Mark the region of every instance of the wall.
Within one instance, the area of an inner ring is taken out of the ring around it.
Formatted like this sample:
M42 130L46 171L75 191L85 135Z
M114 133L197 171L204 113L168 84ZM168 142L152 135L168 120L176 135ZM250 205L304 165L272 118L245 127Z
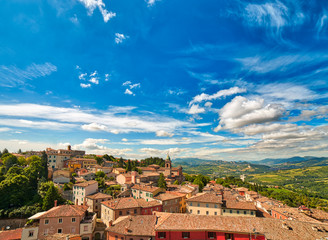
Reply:
M186 211L191 214L198 215L222 215L222 210L220 204L216 204L216 209L214 203L208 203L208 207L206 207L206 203L191 202L187 202L186 207ZM207 210L209 214L206 214ZM199 210L199 214L198 212Z
M288 217L283 215L283 214L280 213L274 210L271 210L271 214L273 218L280 219L288 219Z
M0 230L5 227L10 226L10 230L11 229L19 228L24 226L27 220L28 219L0 219Z
M26 227L28 228L23 228L21 239L22 240L37 240L38 238L38 227ZM29 232L31 231L35 232L33 233L33 237L29 237Z
M214 239L219 240L226 240L225 235L225 233L221 232L216 232L216 238L209 238L208 236L208 232L206 231L196 231L194 232L190 232L190 236L189 240L197 240L201 239L206 240ZM180 231L168 232L170 231L166 232L166 238L159 238L158 236L158 232L156 232L156 240L185 240L182 236L182 232ZM262 234L262 236L256 236L255 238L255 235L250 236L249 234L234 234L234 240L265 240L265 238Z
M225 216L234 216L239 217L243 216L248 217L256 217L256 213L255 210L249 210L233 209L223 209L222 211L222 215ZM246 214L244 214L244 211L246 211ZM230 214L230 210L232 211ZM238 212L239 210L239 214Z

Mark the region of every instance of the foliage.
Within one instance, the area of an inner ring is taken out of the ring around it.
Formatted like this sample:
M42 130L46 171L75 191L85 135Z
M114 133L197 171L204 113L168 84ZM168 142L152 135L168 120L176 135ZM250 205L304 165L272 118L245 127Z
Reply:
M178 180L175 180L173 184L175 185L179 185L179 184Z
M55 201L56 199L58 202L58 204L62 202L63 202L63 200L59 193L57 188L52 184L46 193L44 199L43 197L43 202L42 209L46 211L53 207L54 207Z
M165 189L167 189L167 186L164 175L162 174L164 173L161 173L158 181L158 187Z
M95 174L97 178L105 178L106 176L106 174L102 171L97 171Z
M101 157L97 157L96 155L95 160L96 160L98 165L102 165L104 161L105 160Z
M131 162L129 159L126 164L126 171L128 172L132 170L132 167Z
M7 153L8 154L3 154L2 157L2 161L4 166L5 166L7 170L11 167L16 164L18 165L18 161L17 157L11 154Z
M161 158L155 157L149 157L151 158L147 158L140 161L140 166L144 167L154 164L156 164L162 167L166 166L165 165L165 160Z

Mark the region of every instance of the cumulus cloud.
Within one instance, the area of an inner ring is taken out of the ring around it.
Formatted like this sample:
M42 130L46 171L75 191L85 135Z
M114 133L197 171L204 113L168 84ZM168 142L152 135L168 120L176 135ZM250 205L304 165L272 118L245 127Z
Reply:
M79 0L88 10L88 15L90 15L91 16L96 8L98 8L101 13L103 17L104 22L107 22L112 18L116 16L116 13L109 11L104 7L106 7L104 2L101 0Z
M160 1L158 0L146 0L148 7L150 7L154 5L156 1Z
M198 104L195 104L191 106L187 113L192 115L197 114L204 113L205 111L205 109L201 107L200 108Z
M96 150L104 150L105 148L106 147L96 144L99 143L104 144L109 142L109 140L107 139L99 139L87 138L80 144L73 145L73 148L78 149Z
M128 95L133 95L133 92L128 89L126 89L124 93Z
M218 127L214 130L218 131L221 129L233 129L242 127L247 125L259 123L271 122L277 120L281 117L283 113L283 109L280 105L272 104L264 105L264 100L259 98L258 99L250 100L246 98L241 96L237 96L230 102L225 105L219 112L220 117L219 118L220 121Z
M93 77L91 78L90 78L89 82L93 83L97 85L99 84L99 82L98 78L94 77Z
M85 80L85 78L87 75L87 73L81 73L79 76L80 81L81 80Z
M246 92L246 89L237 87L231 87L233 88L218 91L218 92L212 95L207 94L203 93L194 97L192 101L188 104L191 105L193 105L192 104L204 101L208 101L217 99L228 96Z
M81 126L82 129L88 131L108 131L108 127L107 126L95 123L91 123L89 124L85 124Z
M156 132L156 136L161 137L172 137L175 135L173 133L169 133L163 130L160 130Z
M88 84L80 83L81 88L90 88L91 86L91 84Z

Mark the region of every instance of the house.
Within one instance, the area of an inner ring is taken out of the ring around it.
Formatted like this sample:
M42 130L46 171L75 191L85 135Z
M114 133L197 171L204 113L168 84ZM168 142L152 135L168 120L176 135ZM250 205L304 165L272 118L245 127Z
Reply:
M222 195L218 195L214 193L201 193L186 200L187 205L186 206L186 212L190 214L203 215L222 215L222 206L223 204Z
M146 200L147 201L154 200L154 196L161 192L164 192L164 190L158 187L151 186L145 185L135 184L135 185L131 187L132 192L132 196L137 199L142 198Z
M97 217L100 218L101 216L101 202L107 201L112 199L112 196L102 193L94 193L96 194L88 195L86 198L86 205L88 206L88 210L89 212L93 212L97 213Z
M131 172L125 173L117 175L116 178L117 183L119 183L121 185L134 183L136 182L136 178L138 175L139 174L135 171L133 171Z
M121 217L115 221L110 224L108 228L106 228L107 236L107 240L130 239L134 239L155 240L155 226L157 218L155 215L149 215L144 216L140 215L141 216L127 216Z
M168 192L163 192L165 193L161 193L153 198L163 204L163 212L178 213L181 211L181 204L183 196L181 196Z
M67 166L70 172L73 173L78 169L81 169L82 168L82 164L76 161L72 160L68 160L67 162Z
M58 176L53 176L53 182L57 184L62 184L71 182L70 181L70 177L67 177L63 175L56 175Z
M88 181L76 184L73 185L73 199L76 205L82 205L85 200L86 196L96 193L98 190L98 182L94 180L90 180L92 181Z
M72 161L77 163L81 165L81 168L95 168L93 167L97 166L97 161L95 159L91 158L76 158L78 157L74 158L73 157Z
M224 204L222 207L222 215L227 216L246 217L256 217L256 213L257 209L254 203L252 202L241 201L230 199L232 200L226 200L225 199Z
M84 173L80 173L79 176L80 177L87 181L94 180L96 177L95 173L91 171L88 171Z
M307 214L303 212L299 209L285 206L287 207L276 207L276 206L271 209L271 215L272 217L277 219L281 219L286 220L284 219L292 220L308 222L312 222L319 223L320 221L315 219L309 214Z
M23 240L36 239L41 240L45 239L49 236L56 234L66 234L78 235L82 237L82 239L88 240L92 240L92 234L94 230L96 222L96 214L87 212L87 206L69 205L63 205L59 206L56 206L45 212L40 212L29 218L29 220L34 220L31 224L23 228L22 236L24 236Z
M245 194L248 190L248 189L244 187L241 187L233 189L238 192L241 196L245 196Z
M122 168L114 168L112 172L116 174L122 174L126 173L126 169Z
M126 198L120 198L107 201L101 203L101 218L106 225L109 226L111 221L115 221L118 218L122 216L133 215L151 215L153 211L162 211L162 204L156 201L152 201L148 202L143 199L135 199L132 197L128 197Z

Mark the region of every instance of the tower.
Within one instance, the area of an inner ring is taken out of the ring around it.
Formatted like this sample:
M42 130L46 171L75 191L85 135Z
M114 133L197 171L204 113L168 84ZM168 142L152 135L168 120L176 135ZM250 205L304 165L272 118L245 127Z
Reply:
M169 154L168 154L166 159L165 162L165 167L164 176L166 177L170 177L171 175L172 165L171 160Z

